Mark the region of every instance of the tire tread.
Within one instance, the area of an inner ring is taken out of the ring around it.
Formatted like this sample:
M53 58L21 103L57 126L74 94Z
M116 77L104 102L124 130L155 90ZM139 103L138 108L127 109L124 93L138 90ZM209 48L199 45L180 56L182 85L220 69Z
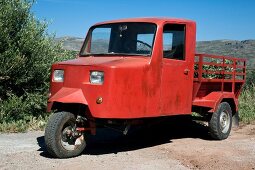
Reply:
M213 139L220 140L226 139L228 137L231 130L232 124L232 111L230 106L227 102L223 102L221 103L220 103L217 110L213 113L211 118L209 122L209 128L210 134ZM228 132L226 134L222 133L219 129L219 114L223 111L221 110L225 109L229 112L230 120L230 126Z
M74 115L72 113L66 112L57 112L50 116L50 117L46 126L45 131L45 143L48 153L54 157L61 158L67 158L76 156L80 154L87 144L78 151L64 151L59 145L56 138L57 138L58 135L60 135L58 131L61 125L65 121L72 118L75 119Z

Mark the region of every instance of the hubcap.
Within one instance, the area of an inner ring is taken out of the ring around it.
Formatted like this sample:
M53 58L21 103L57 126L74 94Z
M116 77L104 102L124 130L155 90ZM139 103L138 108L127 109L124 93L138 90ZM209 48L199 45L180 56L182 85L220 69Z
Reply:
M74 150L82 144L83 140L84 140L83 135L75 137L74 132L72 126L68 126L64 128L62 132L61 139L61 144L66 150L70 150L70 151Z
M221 130L223 133L227 133L229 129L230 123L230 119L229 114L227 114L224 110L222 113L221 111L220 118L220 126Z

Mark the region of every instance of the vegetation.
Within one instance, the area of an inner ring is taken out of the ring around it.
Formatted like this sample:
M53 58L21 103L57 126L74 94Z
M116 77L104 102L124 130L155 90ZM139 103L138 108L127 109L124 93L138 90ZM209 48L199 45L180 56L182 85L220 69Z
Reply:
M255 119L255 86L253 85L249 85L251 86L246 86L242 92L240 97L239 100L239 108L240 120L244 123L250 123L254 121Z
M47 23L38 21L30 11L33 2L26 0L1 0L0 5L0 66L0 131L23 131L29 128L36 129L43 127L48 116L49 115L45 114L48 86L51 64L59 60L67 59L70 52L61 49L60 44L56 44L54 41L54 36L48 35L46 31L47 27Z
M247 76L246 83L240 96L239 101L239 110L240 120L245 123L249 123L254 122L255 118L255 70L252 69L247 71Z

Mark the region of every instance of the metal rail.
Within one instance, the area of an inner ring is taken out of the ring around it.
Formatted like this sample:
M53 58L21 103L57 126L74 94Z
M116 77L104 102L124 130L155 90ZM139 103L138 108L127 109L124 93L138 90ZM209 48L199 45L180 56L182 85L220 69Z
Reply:
M216 82L221 83L221 91L224 91L224 84L227 83L232 83L232 92L236 91L235 90L235 84L238 83L244 83L246 78L246 59L236 58L231 57L227 56L218 56L207 54L196 54L195 57L195 61L194 78L194 82L200 83L205 82Z

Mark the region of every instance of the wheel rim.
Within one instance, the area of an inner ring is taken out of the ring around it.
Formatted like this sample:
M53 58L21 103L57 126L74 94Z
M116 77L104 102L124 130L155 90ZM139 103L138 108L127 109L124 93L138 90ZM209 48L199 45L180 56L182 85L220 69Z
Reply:
M224 111L222 113L221 111L220 118L220 128L222 132L223 133L227 133L229 129L230 123L230 117L228 113Z
M61 134L61 144L63 148L67 150L72 151L76 149L80 146L81 146L84 141L84 139L83 135L82 135L75 137L74 134L74 125L71 125L69 124L65 126L64 127Z

